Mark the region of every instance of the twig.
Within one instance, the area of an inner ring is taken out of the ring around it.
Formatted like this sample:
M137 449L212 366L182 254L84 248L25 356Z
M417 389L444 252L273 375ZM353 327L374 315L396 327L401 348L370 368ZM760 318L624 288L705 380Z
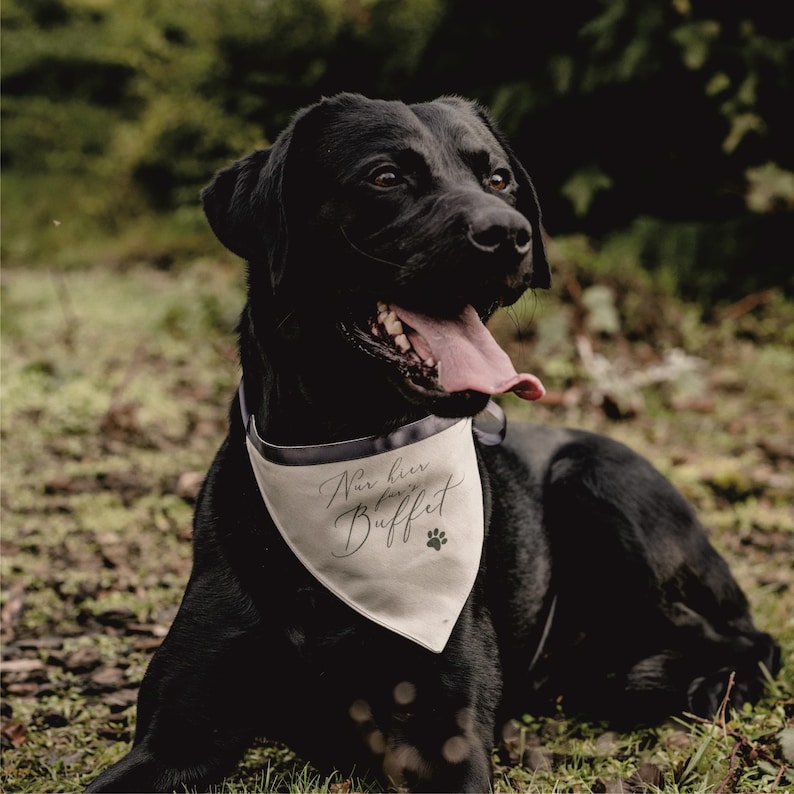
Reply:
M146 342L141 342L135 347L130 361L126 368L123 376L120 382L114 386L111 392L108 413L110 413L117 407L123 393L140 372L143 364L147 348Z
M715 720L711 720L691 713L685 713L686 717L700 724L721 728L725 739L731 738L735 742L727 758L729 765L729 771L716 790L714 794L723 794L727 791L726 787L735 773L734 765L737 757L741 751L746 749L749 760L754 761L759 758L778 770L772 788L776 787L786 773L788 767L787 763L782 763L763 749L757 743L750 740L740 732L730 727L727 723L727 708L729 704L730 695L735 683L735 677L732 671L726 688L726 692Z
M744 738L739 741L736 741L728 757L729 765L728 773L721 782L715 793L716 794L723 794L728 783L734 775L734 765L740 748L743 746Z
M79 318L74 308L64 274L62 270L50 268L50 273L54 286L60 307L64 318L64 343L70 351L74 350L75 344L75 338L80 322Z
M718 713L719 715L719 721L725 731L727 729L726 718L727 710L730 699L731 692L735 684L735 672L731 671L725 693Z
M770 289L750 294L723 309L723 316L731 320L736 320L748 313L757 307L771 302L777 294L777 290L773 289Z

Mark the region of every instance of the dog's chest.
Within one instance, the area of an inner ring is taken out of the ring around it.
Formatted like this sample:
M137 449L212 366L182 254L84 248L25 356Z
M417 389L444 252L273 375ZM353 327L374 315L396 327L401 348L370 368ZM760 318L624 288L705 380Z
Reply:
M479 567L483 543L483 498L470 420L464 419L420 439L370 455L347 458L345 445L341 445L340 458L305 464L274 462L253 428L247 442L249 457L264 502L284 539L302 564L331 592L367 618L437 653L443 650L474 583Z

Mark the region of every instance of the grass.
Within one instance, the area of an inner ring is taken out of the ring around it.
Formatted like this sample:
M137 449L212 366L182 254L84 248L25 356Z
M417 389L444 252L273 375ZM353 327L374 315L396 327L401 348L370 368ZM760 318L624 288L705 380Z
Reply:
M227 407L239 377L232 329L242 302L243 275L237 265L201 260L167 271L150 267L5 269L2 275L2 517L3 763L2 790L12 792L80 791L98 770L122 756L132 738L135 690L178 605L190 566L190 524L195 487L224 434ZM785 668L759 706L738 713L727 707L708 722L671 721L655 728L618 736L603 725L580 724L561 713L544 721L518 713L494 755L496 792L760 792L794 790L794 570L793 474L794 305L776 293L747 306L732 306L703 323L697 311L624 276L600 275L612 291L589 302L587 271L560 258L558 289L497 318L494 327L520 366L543 376L551 395L545 403L527 406L508 398L502 402L511 418L580 426L611 434L647 455L696 505L750 600L757 623L781 641ZM350 792L372 790L371 784L341 774L326 779L283 746L259 741L217 792L280 791ZM678 348L693 361L649 386L631 378L663 360L663 353ZM597 363L577 353L577 338L585 338L610 367L609 390L594 374ZM596 304L616 311L618 331L598 328Z

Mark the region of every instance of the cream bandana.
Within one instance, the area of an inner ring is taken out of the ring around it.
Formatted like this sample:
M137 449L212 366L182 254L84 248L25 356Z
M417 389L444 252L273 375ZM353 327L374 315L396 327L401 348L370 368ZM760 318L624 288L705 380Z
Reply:
M439 654L444 648L473 585L478 572L484 537L482 491L470 419L452 420L431 416L386 436L311 447L278 447L260 440L251 416L247 439L248 453L263 499L282 536L305 567L337 597L374 622Z

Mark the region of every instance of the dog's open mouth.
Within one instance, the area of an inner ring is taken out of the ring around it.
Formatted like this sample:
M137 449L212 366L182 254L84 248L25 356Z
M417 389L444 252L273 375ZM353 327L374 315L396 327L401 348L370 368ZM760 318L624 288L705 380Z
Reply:
M422 314L396 305L378 302L376 312L369 319L367 328L356 325L356 337L367 351L394 364L411 387L418 391L435 395L470 391L491 395L511 391L523 399L536 401L546 393L541 381L534 375L517 372L510 359L485 326L474 307L469 304L455 319L442 319Z

